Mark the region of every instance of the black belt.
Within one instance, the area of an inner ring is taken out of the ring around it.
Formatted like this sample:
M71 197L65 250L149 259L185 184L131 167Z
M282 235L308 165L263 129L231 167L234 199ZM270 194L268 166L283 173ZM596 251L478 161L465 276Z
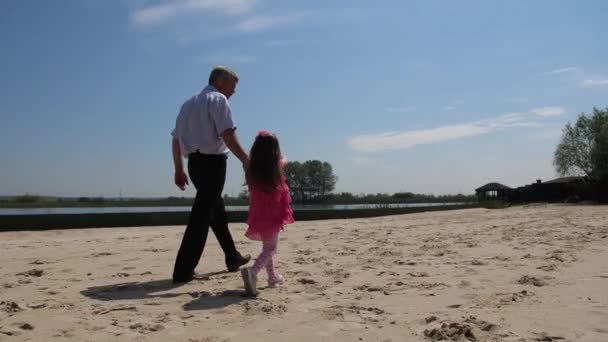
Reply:
M196 151L189 154L190 159L192 157L214 159L227 159L227 155L225 154L208 154L202 153L198 150L196 150Z

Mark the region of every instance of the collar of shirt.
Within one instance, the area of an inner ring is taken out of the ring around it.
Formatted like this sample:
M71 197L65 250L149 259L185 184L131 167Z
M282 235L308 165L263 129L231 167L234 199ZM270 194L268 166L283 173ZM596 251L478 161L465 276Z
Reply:
M201 93L212 92L219 92L219 90L213 86L211 85L207 85L201 92Z

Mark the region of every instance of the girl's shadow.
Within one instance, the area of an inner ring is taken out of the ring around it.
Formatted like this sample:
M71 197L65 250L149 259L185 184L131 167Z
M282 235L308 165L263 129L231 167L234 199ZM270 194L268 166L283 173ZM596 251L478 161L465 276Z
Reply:
M213 294L205 292L200 293L200 297L192 300L191 302L182 306L185 311L191 311L206 310L220 308L239 303L243 301L254 300L256 298L248 296L244 290L225 290L227 291Z

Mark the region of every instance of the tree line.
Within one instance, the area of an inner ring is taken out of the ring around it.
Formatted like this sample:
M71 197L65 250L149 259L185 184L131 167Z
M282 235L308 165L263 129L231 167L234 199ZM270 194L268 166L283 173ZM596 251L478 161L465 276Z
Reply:
M594 182L599 182L604 184L608 183L608 107L604 109L593 108L591 113L581 113L574 124L567 123L565 127L560 141L554 153L554 165L558 173L565 176L583 176Z

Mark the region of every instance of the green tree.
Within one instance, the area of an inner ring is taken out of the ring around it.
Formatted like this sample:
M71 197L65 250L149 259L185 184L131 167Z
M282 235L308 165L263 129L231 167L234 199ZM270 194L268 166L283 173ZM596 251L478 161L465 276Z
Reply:
M247 189L243 189L238 195L237 199L240 200L244 201L248 201L249 195L249 193Z
M563 134L554 154L554 165L558 173L565 175L584 175L594 180L608 180L608 108L602 110L595 108L591 114L581 113L573 126L569 122L563 130Z
M290 189L291 195L294 201L299 202L303 202L306 200L305 195L305 190L307 186L307 182L305 169L303 164L297 161L292 162L288 162L284 169L284 172L286 177L286 181Z
M303 163L296 161L290 162L286 165L284 170L286 177L288 186L290 187L291 195L295 201L302 202L319 202L334 190L337 178L333 173L333 169L330 163L317 160L310 160Z

